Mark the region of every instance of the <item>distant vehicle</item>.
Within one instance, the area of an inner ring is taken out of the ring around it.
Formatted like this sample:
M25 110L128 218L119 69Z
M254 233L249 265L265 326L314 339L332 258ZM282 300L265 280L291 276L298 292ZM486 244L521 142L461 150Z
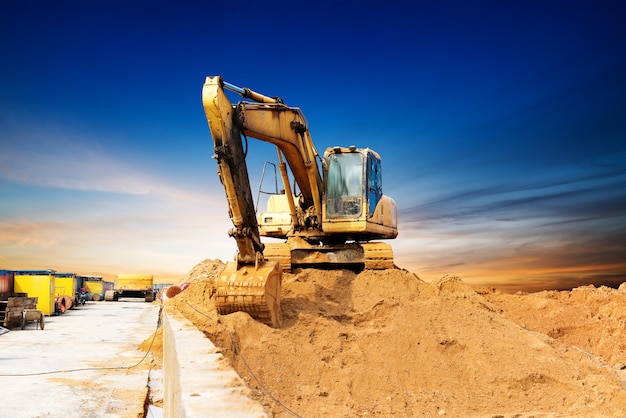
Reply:
M116 301L120 298L143 298L147 302L152 302L155 297L155 293L153 289L153 275L133 274L118 274L114 283L113 289L105 291L105 301Z

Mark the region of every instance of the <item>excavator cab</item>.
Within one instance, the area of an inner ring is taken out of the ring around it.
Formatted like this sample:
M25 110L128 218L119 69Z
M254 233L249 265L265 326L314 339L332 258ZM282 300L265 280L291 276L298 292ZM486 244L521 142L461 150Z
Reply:
M381 160L379 155L371 149L351 147L346 148L342 147L329 148L325 151L324 160L324 177L325 191L323 203L323 218L322 229L327 233L335 233L345 235L352 235L353 239L384 238L389 239L397 237L397 207L394 201L382 194L382 181Z

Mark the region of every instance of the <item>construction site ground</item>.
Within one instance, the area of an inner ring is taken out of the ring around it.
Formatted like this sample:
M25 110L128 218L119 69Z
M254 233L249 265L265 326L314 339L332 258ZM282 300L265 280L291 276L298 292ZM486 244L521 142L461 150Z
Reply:
M283 328L275 329L254 320L242 312L221 316L217 315L212 296L222 263L218 260L207 260L197 265L182 282L190 283L186 289L165 302L166 310L181 313L213 342L249 387L248 396L260 402L269 417L350 417L381 416L414 417L448 416L459 417L620 417L626 410L626 283L618 289L588 286L569 291L507 294L494 289L476 289L455 276L444 276L432 282L422 281L413 273L400 269L362 272L307 270L284 275L282 295Z
M456 276L444 276L432 282L421 281L416 274L402 269L356 272L307 269L284 275L282 293L283 327L275 330L242 312L219 316L214 305L215 282L224 264L218 260L204 260L179 282L183 290L163 302L168 315L185 318L200 335L216 347L194 354L173 355L183 370L197 371L205 357L216 357L220 371L233 368L239 377L229 378L224 392L251 399L249 416L292 417L500 417L622 417L626 408L626 283L617 288L586 286L567 291L507 294L493 288L473 288ZM45 331L36 328L35 324L0 335L0 386L2 390L0 417L139 417L159 415L174 408L163 400L190 385L187 376L164 394L163 362L172 357L164 356L163 327L156 329L160 304L133 300L94 302L58 317L46 317ZM210 373L201 372L186 399L201 404L202 416L227 416L212 413L219 400L205 396L202 387L211 383ZM188 327L178 324L170 328L177 333Z
M157 328L159 305L145 302L141 299L123 299L118 302L89 302L85 305L68 311L59 316L46 317L44 330L39 329L35 323L26 325L25 331L17 328L0 336L0 418L68 417L144 417L148 392L149 374L154 367L152 354L139 350L141 343L152 335Z

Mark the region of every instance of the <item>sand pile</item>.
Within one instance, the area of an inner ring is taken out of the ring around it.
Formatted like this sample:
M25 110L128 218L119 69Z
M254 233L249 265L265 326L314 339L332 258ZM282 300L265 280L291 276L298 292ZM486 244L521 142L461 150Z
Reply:
M618 290L603 286L597 288L591 285L576 288L570 291L545 291L529 294L519 292L515 294L502 293L494 289L478 289L485 298L499 307L509 319L528 329L542 333L558 340L567 345L579 347L597 356L601 357L626 377L626 283L623 283Z
M626 394L615 368L588 348L578 348L530 324L519 326L510 309L516 302L501 307L497 292L479 294L458 278L446 276L433 283L423 282L412 273L402 270L367 271L360 274L344 271L305 270L297 274L284 274L282 304L284 328L273 329L241 313L218 317L211 298L221 262L208 259L194 268L189 277L190 287L166 303L168 309L177 309L198 326L223 352L272 416L332 417L377 416L415 417L419 416L500 417L621 416L626 409ZM626 306L616 298L611 316L623 329ZM587 330L592 341L600 330L590 326ZM552 311L551 299L545 297L545 312ZM622 361L617 348L611 362ZM621 333L614 343L625 344ZM594 325L604 327L601 317ZM554 328L568 329L564 322ZM526 310L536 309L529 301ZM587 305L588 299L582 298L579 302Z

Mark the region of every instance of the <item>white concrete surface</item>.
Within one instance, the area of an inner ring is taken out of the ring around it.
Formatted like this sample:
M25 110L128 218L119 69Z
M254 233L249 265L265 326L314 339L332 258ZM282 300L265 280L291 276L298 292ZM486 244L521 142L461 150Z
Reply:
M243 418L267 417L261 405L247 396L248 390L244 383L233 369L228 366L222 355L212 342L189 321L179 314L171 313L166 310L163 317L163 332L164 416L168 418L212 417Z
M149 358L138 366L127 369L141 361L145 354L136 348L156 330L159 308L157 304L145 303L142 299L128 299L117 302L88 302L85 306L69 311L59 316L45 317L45 330L40 330L30 323L24 331L17 327L0 336L0 418L67 417L143 417L149 370L147 365Z

